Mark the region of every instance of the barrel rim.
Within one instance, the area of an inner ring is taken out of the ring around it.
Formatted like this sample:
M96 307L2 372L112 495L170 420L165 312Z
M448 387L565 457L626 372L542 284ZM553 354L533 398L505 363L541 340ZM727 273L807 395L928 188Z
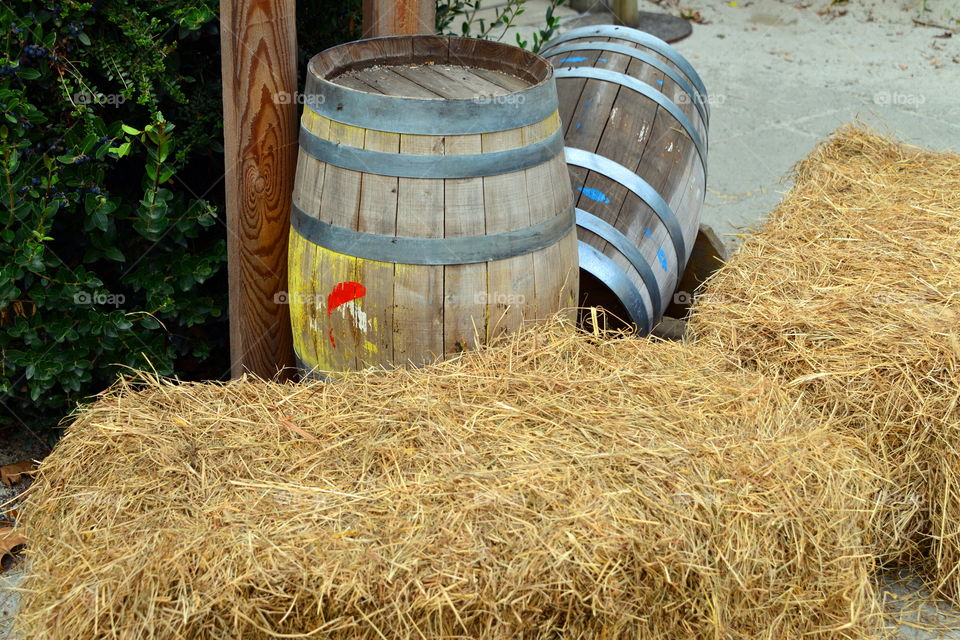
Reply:
M625 273L616 265L612 259L582 240L578 240L578 247L579 267L592 275L610 289L621 302L629 315L632 322L641 327L644 335L649 334L653 328L650 316L647 312L647 307L640 291L627 277Z
M465 37L421 34L423 35L399 35L370 38L344 43L330 47L313 56L308 63L308 73L317 80L333 83L329 76L379 64L389 64L396 61L385 58L380 62L376 62L377 58L356 59L351 57L345 65L330 67L329 72L325 72L321 64L339 52L344 53L371 43L411 41L411 45L417 42L446 42L448 55L454 55L450 48L451 44L461 45L465 49L468 43L475 47L497 49L520 56L523 63L512 64L509 70L522 79L530 81L531 85L526 90L548 82L553 73L552 65L543 57L535 53L501 42ZM495 71L504 71L503 62L510 63L508 58L496 58L497 65L493 64L494 59L481 56L473 57L472 53L457 51L458 62L483 69ZM386 98L405 98L413 100L447 100L442 98L418 98L411 96L390 96L382 95ZM428 53L422 53L426 59L432 56ZM472 101L473 97L464 100Z
M640 252L639 247L613 225L599 217L580 208L575 208L577 229L583 229L606 241L624 256L640 277L647 290L655 316L662 314L667 306L663 302L658 282L648 262Z
M368 39L337 45L315 55L309 62L304 101L306 106L321 116L348 125L391 132L424 135L468 135L518 129L541 121L558 109L554 68L540 55L503 43L453 36L403 35ZM445 43L447 57L456 55L459 60L484 69L514 73L532 83L528 88L503 95L452 99L397 96L369 93L335 83L327 77L347 70L378 64L397 63L401 58L371 57L358 59L350 55L356 49L376 44L410 41L409 63L418 54L425 62L432 58L442 58ZM331 61L337 58L345 61L338 66ZM487 52L471 57L471 51ZM451 45L458 47L456 54L451 52ZM423 53L416 53L419 42Z

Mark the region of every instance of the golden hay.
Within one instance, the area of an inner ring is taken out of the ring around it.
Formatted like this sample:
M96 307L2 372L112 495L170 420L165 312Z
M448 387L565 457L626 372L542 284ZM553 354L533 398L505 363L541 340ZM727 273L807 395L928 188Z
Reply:
M31 567L19 622L29 638L285 638L313 636L341 639L506 638L702 639L867 638L882 625L869 533L883 486L861 444L813 422L780 388L755 376L734 374L715 355L679 344L583 336L561 324L537 328L456 360L415 371L353 373L328 384L288 385L243 381L222 385L173 385L161 381L115 389L81 414L41 469L24 512Z
M782 382L865 441L884 460L898 489L887 502L902 512L884 526L884 560L920 564L934 592L960 602L960 368L960 156L928 152L897 144L859 129L845 127L798 166L795 187L758 232L750 237L727 265L710 280L694 308L689 326L692 338L705 346L726 352L739 367L754 368Z

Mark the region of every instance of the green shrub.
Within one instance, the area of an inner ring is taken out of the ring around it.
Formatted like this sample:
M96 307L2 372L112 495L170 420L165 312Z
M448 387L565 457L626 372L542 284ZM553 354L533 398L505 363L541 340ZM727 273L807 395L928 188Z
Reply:
M153 0L122 2L10 2L0 5L0 28L6 44L0 62L0 196L5 204L0 237L0 400L6 408L5 422L22 421L32 427L57 421L79 400L108 386L124 367L155 369L158 373L220 377L226 368L225 319L225 234L218 220L222 198L222 137L216 0L207 0L191 5ZM216 353L215 367L199 365Z

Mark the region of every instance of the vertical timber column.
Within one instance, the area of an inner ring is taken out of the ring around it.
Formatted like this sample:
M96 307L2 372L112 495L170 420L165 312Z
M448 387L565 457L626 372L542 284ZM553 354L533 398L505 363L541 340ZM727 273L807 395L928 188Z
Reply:
M296 164L297 134L295 0L220 0L224 123L225 184L226 189L231 366L233 378L248 372L269 379L277 375L278 370L293 366L292 339L288 309L277 296L287 288L287 247L289 228L289 212Z
M401 35L434 34L436 30L436 0L363 0L363 37L367 38L383 36Z
M614 0L613 5L613 12L619 24L633 28L637 27L639 23L639 15L638 0Z

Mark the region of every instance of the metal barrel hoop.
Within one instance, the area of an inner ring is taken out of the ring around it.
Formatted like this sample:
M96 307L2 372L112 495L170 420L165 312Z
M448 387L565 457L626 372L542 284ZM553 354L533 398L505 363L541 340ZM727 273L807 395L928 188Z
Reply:
M639 326L643 327L644 333L648 333L653 329L640 291L619 267L607 256L583 241L578 241L578 247L580 268L589 273L605 284L617 297L623 304L630 316L630 320Z
M329 224L307 214L294 203L291 209L291 223L294 230L311 243L337 253L374 261L402 264L429 265L451 265L480 263L506 259L534 252L557 243L576 228L573 206L565 212L535 225L514 231L479 236L448 238L428 238L391 236L357 231Z
M638 44L656 52L666 58L684 72L707 102L706 107L709 115L708 93L701 78L692 65L674 48L664 41L648 33L634 29L612 25L601 25L575 28L552 40L539 55L550 56L550 50L565 42L594 36L615 38Z
M628 261L639 274L646 288L652 304L654 314L662 313L665 309L662 300L658 283L652 269L637 247L620 231L604 220L584 210L576 209L576 220L577 226L593 233L615 247Z
M581 51L588 51L597 50L621 54L641 61L663 73L677 84L688 96L700 115L706 129L709 125L709 113L706 102L706 97L691 85L686 78L661 60L643 51L625 45L607 42L594 42L577 42L561 46L551 50L544 55L552 56ZM561 60L559 64L564 64Z
M567 147L564 153L568 164L584 168L604 176L625 187L644 202L655 214L666 229L670 237L677 258L677 279L681 279L686 265L687 255L683 233L676 215L668 204L652 186L626 167L600 155L579 149Z
M700 161L704 171L705 179L707 174L707 150L705 142L696 130L691 120L677 106L662 93L651 86L628 75L608 70L588 67L555 70L556 78L577 78L594 79L614 83L632 90L652 100L669 113L681 126L691 139L698 153Z
M481 134L516 129L543 121L556 110L556 86L552 75L540 83L522 91L505 96L464 99L444 99L412 98L366 93L339 85L311 74L307 77L305 105L322 117L341 123L362 128L395 133L425 135L462 135ZM478 104L483 104L484 109L478 109Z
M301 127L299 138L300 148L309 155L321 161L337 167L372 174L410 178L470 178L505 174L532 168L550 160L563 152L563 132L559 129L549 137L539 142L509 150L480 154L450 155L418 155L382 152L347 146L322 138Z

